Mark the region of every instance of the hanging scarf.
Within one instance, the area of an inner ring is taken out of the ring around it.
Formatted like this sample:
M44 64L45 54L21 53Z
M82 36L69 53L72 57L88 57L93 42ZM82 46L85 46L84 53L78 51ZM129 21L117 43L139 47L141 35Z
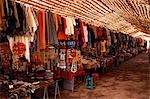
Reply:
M62 19L60 15L57 16L58 20L59 27L58 32L58 40L67 40L67 37L63 30L63 23L62 25L63 17Z
M56 32L57 32L59 27L58 26L58 16L57 18L58 15L54 13L53 12L53 16L55 25Z
M86 42L85 41L84 35L83 22L82 23L81 19L79 19L80 32L80 34L81 38L80 36L81 39L80 39L82 43L81 42L81 47L85 47L86 46Z
M50 32L48 34L48 40L49 38L48 42L49 40L48 45L54 44L58 44L58 40L56 31L55 26L54 20L53 16L51 12L48 13L49 20L49 24Z
M38 16L39 23L40 35L39 36L40 40L39 38L40 44L39 42L40 46L39 44L40 50L44 50L46 47L46 43L45 38L46 40L45 33L45 12L39 11L38 15L39 17Z

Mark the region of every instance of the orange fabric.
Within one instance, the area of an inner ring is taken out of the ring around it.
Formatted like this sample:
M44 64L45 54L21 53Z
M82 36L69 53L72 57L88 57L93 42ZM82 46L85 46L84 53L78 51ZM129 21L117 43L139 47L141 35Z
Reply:
M58 20L59 27L58 34L58 40L67 40L67 37L65 33L64 33L62 28L65 28L66 28L66 24L64 24L64 27L62 25L62 20L60 15L57 16ZM63 21L65 21L65 17L64 20Z
M40 33L39 37L40 35L40 50L42 50L46 48L46 43L45 30L45 12L39 11L38 15L39 17L38 16L39 23Z
M59 31L58 34L58 40L67 40L67 36L65 35L66 34L61 31Z
M5 19L4 21L5 16L4 9L4 0L0 0L0 27L2 27L3 29L4 23Z
M76 52L76 56L75 59L76 57L76 62L80 61L79 60L79 54L77 50Z

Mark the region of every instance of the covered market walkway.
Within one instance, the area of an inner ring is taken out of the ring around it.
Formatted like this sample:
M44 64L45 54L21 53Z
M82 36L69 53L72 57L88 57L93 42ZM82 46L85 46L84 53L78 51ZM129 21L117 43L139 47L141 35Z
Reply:
M113 70L103 75L101 75L100 80L96 82L96 88L91 90L85 89L83 84L78 88L75 89L75 92L72 93L72 92L65 90L66 91L62 91L60 99L150 99L150 88L149 90L150 84L150 63L148 63L148 61L146 53L145 52L141 54L140 54L134 58L121 64Z

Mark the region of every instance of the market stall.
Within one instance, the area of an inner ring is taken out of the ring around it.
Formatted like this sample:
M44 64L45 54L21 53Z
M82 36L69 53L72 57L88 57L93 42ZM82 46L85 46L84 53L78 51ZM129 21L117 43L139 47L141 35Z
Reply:
M100 75L108 72L113 69L121 63L135 56L144 50L145 46L147 46L143 44L143 39L139 38L135 38L131 35L120 32L114 31L103 26L102 26L95 21L94 24L84 19L84 17L69 16L68 14L63 15L62 13L55 13L55 11L51 11L46 3L51 4L51 2L45 1L43 0L39 3L33 0L28 1L24 0L10 0L1 0L0 8L4 8L2 10L3 20L0 24L0 85L1 91L0 96L7 98L8 97L25 97L34 98L36 97L31 95L38 89L43 86L44 99L49 96L47 91L49 90L48 86L54 85L55 91L55 99L58 93L60 95L60 89L66 89L74 91L75 88L86 81L87 77L93 77L96 81L96 76L100 78ZM109 8L107 12L112 12ZM24 93L21 93L21 90L24 90ZM1 11L0 13L0 19L1 17ZM33 86L36 84L38 86ZM90 20L93 21L93 19Z

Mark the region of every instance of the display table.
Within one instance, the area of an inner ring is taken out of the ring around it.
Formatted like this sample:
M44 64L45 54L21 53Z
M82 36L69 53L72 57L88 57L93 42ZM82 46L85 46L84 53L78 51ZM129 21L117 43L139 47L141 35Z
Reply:
M76 73L73 73L69 71L59 69L61 70L57 71L56 70L57 74L55 73L57 77L63 79L63 88L69 90L71 90L73 92L75 87L79 85L80 83L84 81L85 76L85 72L83 68L79 68Z
M3 97L7 99L9 96L9 98L12 97L12 98L15 97L16 99L20 98L19 99L23 98L26 99L31 99L31 94L33 94L36 90L41 88L44 89L43 95L43 99L48 98L48 86L50 86L55 85L55 81L53 80L43 80L39 81L31 83L21 81L17 82L16 82L13 84L9 85L9 89L8 92L3 93L2 91L1 96L2 97Z

